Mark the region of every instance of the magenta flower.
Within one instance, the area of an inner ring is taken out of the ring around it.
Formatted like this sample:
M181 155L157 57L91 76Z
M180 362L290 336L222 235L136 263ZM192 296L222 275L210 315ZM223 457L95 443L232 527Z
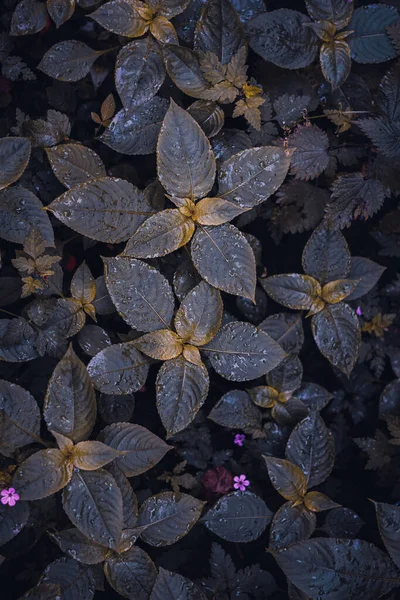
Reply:
M236 434L234 440L234 444L238 445L239 446L243 446L244 441L246 436L243 434Z
M360 306L358 306L356 310L356 314L359 316L362 316L362 311Z
M4 506L8 504L13 507L20 498L19 494L16 493L14 488L8 488L10 489L5 489L1 491L1 502Z
M242 474L239 476L235 476L234 479L234 487L235 489L239 489L241 491L245 491L246 487L250 485L250 481L246 479L246 475Z

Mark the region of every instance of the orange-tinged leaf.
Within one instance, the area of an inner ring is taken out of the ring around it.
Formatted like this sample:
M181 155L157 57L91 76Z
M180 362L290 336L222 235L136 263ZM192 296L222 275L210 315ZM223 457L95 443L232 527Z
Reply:
M258 386L249 390L250 395L254 403L262 408L272 408L276 403L279 399L279 392L275 388L268 386Z
M201 357L200 352L198 348L192 345L187 344L183 348L183 357L189 362L198 366L203 367L204 365L201 359Z
M175 327L177 332L182 339L189 344L196 346L200 346L206 344L215 336L219 329L222 320L223 306L221 296L219 291L203 281L202 281L187 294L180 306L175 317Z
M309 511L315 512L319 512L335 508L339 508L341 505L334 502L328 497L324 494L320 492L315 491L311 491L306 494L304 498L304 504Z
M135 347L141 352L152 358L159 360L169 360L175 358L181 354L183 347L181 340L177 334L167 329L151 332L144 335L135 341Z
M66 485L70 479L72 474L72 465L67 465L65 459L61 450L55 449L47 449L36 452L26 459L17 469L14 474L13 481L13 485L18 492L22 500L38 500L51 495L62 489Z
M80 301L84 304L90 303L94 300L96 293L96 285L95 280L90 271L90 270L85 261L84 260L75 272L71 282L71 293L74 298Z
M135 0L112 0L100 6L97 10L90 14L90 17L107 30L120 35L133 38L142 36L147 31L148 27L145 17L151 18L151 13L145 3Z
M112 93L110 93L103 102L101 106L101 117L103 121L107 121L113 118L116 108L115 101Z
M162 44L166 43L171 44L179 44L178 36L174 27L170 21L165 17L160 15L153 19L150 25L150 31L153 36Z
M321 292L321 287L317 280L310 276L299 274L283 274L261 279L262 286L271 298L277 302L292 309L303 310L311 309L315 299L318 298Z
M221 198L204 198L196 205L193 216L193 219L200 224L205 225L220 225L230 221L250 208L244 209L231 202L228 201Z
M70 451L74 446L74 444L72 440L56 432L57 431L50 430L50 432L56 440L58 446L61 451L63 452L64 456L68 455Z
M302 502L307 489L307 483L306 478L301 469L287 460L270 457L264 457L266 462L269 476L274 487L285 499L294 502Z
M321 295L322 299L331 304L335 304L343 300L353 292L357 286L360 280L343 279L339 279L328 283L323 287Z
M107 464L119 456L123 455L124 452L115 449L99 441L84 441L79 443L74 447L73 454L73 463L76 468L91 471L95 470Z

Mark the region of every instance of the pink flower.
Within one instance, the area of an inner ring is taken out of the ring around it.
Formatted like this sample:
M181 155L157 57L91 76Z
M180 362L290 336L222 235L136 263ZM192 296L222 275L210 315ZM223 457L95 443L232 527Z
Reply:
M1 491L1 502L4 506L8 504L13 507L20 498L19 494L15 493L15 489L13 488L8 488L10 489L5 489Z
M358 306L356 310L356 314L359 316L362 316L362 311L360 306Z
M245 491L246 487L250 485L250 481L246 479L246 475L242 474L239 476L235 476L234 479L234 487L235 489L239 489L241 491Z
M234 440L234 444L238 445L239 446L243 446L244 441L246 436L243 434L236 434Z

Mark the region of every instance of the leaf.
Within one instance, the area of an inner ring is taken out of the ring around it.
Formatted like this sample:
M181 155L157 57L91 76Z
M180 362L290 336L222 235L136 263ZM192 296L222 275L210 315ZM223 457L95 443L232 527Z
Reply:
M261 279L261 283L264 289L273 300L291 309L305 310L309 310L321 294L321 287L317 280L310 276L292 273L288 274L277 275Z
M382 502L374 502L379 530L381 537L390 556L397 567L399 567L400 561L400 542L398 533L400 528L400 507Z
M352 538L356 536L364 524L361 518L356 513L349 509L345 508L339 508L328 513L324 521L323 527L319 528L330 537L343 537Z
M38 500L51 495L62 489L66 485L70 479L72 474L72 467L66 464L65 459L61 451L57 449L48 449L38 451L27 458L16 470L14 474L12 485L18 492L22 500Z
M371 5L358 8L354 11L353 16L349 24L349 30L353 32L348 41L350 46L352 59L360 63L382 63L395 57L396 53L385 27L392 25L400 20L397 10L391 6L371 4Z
M196 101L188 107L187 111L196 121L200 126L208 138L215 137L222 128L224 124L224 113L221 107L214 102L203 100Z
M104 259L106 285L112 299L120 315L132 328L147 332L153 331L164 328L168 329L171 322L174 310L174 298L172 290L166 278L156 269L138 260L121 255L116 257Z
M348 0L306 0L306 4L307 12L314 21L318 21L325 20L334 23L338 29L344 28L350 22L353 12L353 2L349 2Z
M301 315L297 314L283 312L272 315L266 318L258 327L279 343L286 353L293 354L300 352L304 342L304 334Z
M96 240L111 243L118 243L131 237L138 227L153 211L137 188L127 181L120 179L108 177L104 177L96 180L90 180L76 186L72 189L67 191L52 202L48 208L59 220L79 233Z
M157 409L163 424L167 432L167 438L183 430L191 423L198 411L204 403L207 397L209 386L209 378L207 370L203 364L198 365L186 360L182 355L163 364L158 373L156 383Z
M164 120L157 143L157 168L158 178L168 194L178 198L187 198L195 200L205 196L211 189L214 182L216 169L215 160L209 141L198 124L186 111L179 107L172 100Z
M178 335L172 331L165 329L148 333L135 340L135 347L141 352L157 360L169 360L175 358L181 354L183 349L183 345Z
M53 600L56 596L61 594L61 587L57 584L49 584L43 583L39 584L24 594L19 600ZM66 560L65 558L62 560Z
M231 390L224 394L213 408L208 416L213 421L219 425L232 429L240 429L247 433L252 433L261 430L262 424L262 415L258 408L254 405L246 391L242 390Z
M125 598L133 600L148 600L157 576L157 571L155 566L147 553L138 547L132 546L128 551L121 554L112 554L107 558L104 566L104 570L108 583L120 594Z
M249 323L241 322L231 322L221 328L217 335L204 349L209 356L211 364L218 373L227 379L235 381L247 381L258 378L275 368L285 357L285 353L277 343L265 333Z
M332 89L335 89L342 85L349 75L351 68L351 61L350 48L347 42L343 40L334 39L334 40L322 44L320 52L320 61L322 72L326 80L332 85Z
M351 258L347 243L340 231L328 227L320 226L311 235L303 251L302 258L302 263L305 273L313 277L319 281L322 286L329 282L347 278L350 268Z
M135 528L137 523L138 515L138 503L137 498L129 481L115 461L108 465L107 469L114 478L121 492L123 503L123 529Z
M284 403L278 402L272 407L271 414L272 418L281 426L290 426L292 427L308 415L308 410L302 401L294 397L292 397Z
M149 364L148 359L139 353L136 349L133 342L116 344L104 349L92 358L87 367L88 372L95 388L103 393L118 395L119 394L130 394L140 389L144 384L147 378Z
M31 191L19 186L14 187L0 192L0 233L1 237L11 242L23 244L32 229L38 229L45 240L48 246L54 247L54 237L53 230L48 217L44 210L41 202Z
M275 118L281 126L291 126L295 125L297 121L301 119L304 111L307 107L310 101L310 96L302 96L290 95L286 93L276 99L273 105L275 113L276 113Z
M47 20L47 13L45 5L35 0L23 0L18 3L12 15L10 31L10 35L14 36L31 35L39 32L46 26Z
M12 452L17 449L34 442L40 435L40 412L37 404L33 396L25 389L17 385L4 380L0 380L0 452L3 445Z
M322 173L328 167L329 159L328 151L329 143L327 135L322 129L315 125L305 126L307 125L298 125L294 133L289 135L288 140L289 148L294 150L291 160L291 172L295 175L296 179L306 180L313 179Z
M194 265L202 278L215 287L231 294L242 296L254 301L256 280L255 261L253 252L245 237L237 228L230 224L226 224L215 227L203 226L198 228L192 240L191 247L191 254Z
M137 0L113 0L102 5L94 12L90 14L90 17L107 30L122 36L131 37L139 37L143 35L148 28L145 19L140 15L139 10L147 7L143 3Z
M194 49L198 52L212 52L217 56L219 61L224 65L229 63L232 58L244 43L244 32L238 15L229 0L207 0L204 6L199 20L196 26L194 38Z
M188 579L178 574L166 570L160 567L156 582L155 583L151 593L150 600L205 600L206 598L202 592Z
M77 598L88 600L92 600L95 588L92 573L90 570L71 558L63 557L49 564L44 571L40 581L47 582L51 584L58 584L59 593L64 600L74 600ZM47 600L41 596L40 596L40 600ZM54 586L50 587L54 590ZM53 598L55 598L53 590Z
M307 482L306 477L300 468L287 460L264 456L267 466L268 472L271 482L277 491L287 500L295 502L302 502L307 489Z
M63 507L69 519L86 537L105 547L114 549L118 548L122 532L123 510L121 493L113 477L105 469L99 469L95 471L86 471L74 470L71 480L63 492Z
M226 199L244 208L251 208L263 202L276 192L283 182L287 174L290 163L290 156L287 156L282 148L265 146L265 147L246 149L234 155L222 164L219 174L219 197Z
M11 540L22 531L28 521L30 514L29 504L19 500L13 508L6 505L0 504L0 545L2 546Z
M51 538L58 544L61 550L72 558L86 564L96 564L104 561L108 552L108 549L92 542L89 538L85 537L78 529L72 528L54 534L50 534Z
M306 478L308 489L322 483L327 479L333 469L335 458L335 448L334 439L332 435L325 425L318 412L312 412L309 416L296 425L291 434L287 443L285 452L287 460L296 465L301 469Z
M358 280L346 279L341 279L334 281L330 282L324 285L321 296L324 301L331 304L335 304L347 298L355 289L358 283Z
M91 303L94 299L96 294L96 286L95 281L85 261L83 261L75 272L71 281L70 287L72 296L83 304Z
M186 295L179 308L175 316L174 322L175 328L179 336L187 343L197 346L201 346L207 343L215 336L219 329L221 324L223 308L220 292L203 281L197 285Z
M75 0L47 0L47 9L50 16L54 22L57 28L71 18L74 13L76 4Z
M304 504L307 509L313 512L319 512L339 508L341 505L338 504L329 499L326 495L320 492L312 491L308 492L304 498Z
M21 318L16 318L12 319L4 319L0 320L0 358L5 361L10 362L24 362L38 357L38 353L34 345L37 339L37 334L25 319Z
M45 149L51 168L59 181L69 189L74 187L79 184L84 183L90 180L101 178L106 176L106 171L102 161L98 155L91 149L79 144L73 143L69 143Z
M98 441L84 441L79 443L74 447L73 454L73 463L76 468L88 471L93 471L109 463L119 456L122 453Z
M380 118L373 118L363 119L357 122L358 127L370 138L379 151L389 158L400 159L400 143L399 141L400 121L388 122L384 119L379 117Z
M207 512L203 520L207 528L212 532L227 541L232 542L247 543L255 540L261 536L272 519L272 514L263 499L249 491L243 492L235 491L224 496Z
M200 68L199 60L194 52L188 48L173 44L165 44L162 49L166 68L169 76L175 85L188 96L196 98L202 98L205 91L209 88L209 84L204 77Z
M70 345L65 355L55 368L49 381L44 403L43 412L47 427L77 442L88 438L96 421L96 399L94 390L85 366L76 355Z
M89 72L93 64L98 57L102 55L106 51L98 51L94 50L81 41L75 40L69 40L56 43L44 55L37 68L47 75L60 81L75 82L84 78Z
M168 101L157 96L152 98L149 102L131 111L127 111L123 109L118 112L105 132L100 136L100 140L114 150L123 154L132 155L143 155L155 153L157 140L168 105Z
M140 258L151 258L163 256L170 253L187 244L192 237L195 229L194 221L189 217L183 214L177 209L166 209L149 217L146 221L139 226L133 236L128 242L124 252L125 256Z
M299 69L309 65L316 59L318 48L318 38L310 28L303 25L311 22L308 17L297 11L285 9L280 9L269 12L264 12L245 24L250 47L264 59L278 66L289 69Z
M297 506L293 506L292 502L285 502L275 514L271 525L269 541L269 548L275 551L284 549L294 545L301 541L306 540L311 537L316 527L316 515L308 510L303 504Z
M313 316L311 324L314 338L317 345L322 354L335 366L344 373L349 376L356 363L358 358L361 339L361 334L359 322L356 314L347 304L339 303L340 304L326 306L321 312Z
M267 378L268 384L277 390L284 393L287 392L294 392L301 384L303 373L303 368L301 362L297 356L293 355L289 355L274 369L268 373Z
M127 478L139 475L147 471L157 464L171 448L164 441L142 426L130 423L116 423L103 429L99 437L101 441L116 450L126 452L125 456L116 457L115 464Z
M386 197L387 193L382 183L376 179L370 178L366 178L359 172L354 173L347 173L339 176L334 182L331 189L332 194L330 200L325 207L326 219L331 227L341 229L349 226L352 220L359 217L368 218L372 216L381 208Z
M165 71L162 54L159 45L150 35L146 37L132 42L124 46L118 54L115 69L115 85L122 102L124 108L129 111L149 101L157 92L164 80L165 76Z
M220 198L205 198L197 202L192 219L201 225L211 225L215 226L223 224L230 221L247 210L237 206L236 204Z
M274 554L275 558L289 580L307 594L316 599L323 594L325 600L340 600L345 597L351 598L360 595L366 600L374 600L384 595L398 585L399 575L388 557L374 545L362 540L355 540L328 538L320 538L300 543Z
M191 529L199 519L205 502L199 500L187 494L179 494L179 496L171 492L163 492L147 499L140 507L138 526L146 526L141 535L141 539L152 546L168 546L176 542L189 533Z

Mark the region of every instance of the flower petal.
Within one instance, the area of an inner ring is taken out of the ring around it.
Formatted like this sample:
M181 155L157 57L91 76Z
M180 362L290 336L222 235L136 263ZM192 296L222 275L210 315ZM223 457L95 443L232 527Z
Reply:
M4 505L8 504L8 497L2 497L1 499L1 503Z

